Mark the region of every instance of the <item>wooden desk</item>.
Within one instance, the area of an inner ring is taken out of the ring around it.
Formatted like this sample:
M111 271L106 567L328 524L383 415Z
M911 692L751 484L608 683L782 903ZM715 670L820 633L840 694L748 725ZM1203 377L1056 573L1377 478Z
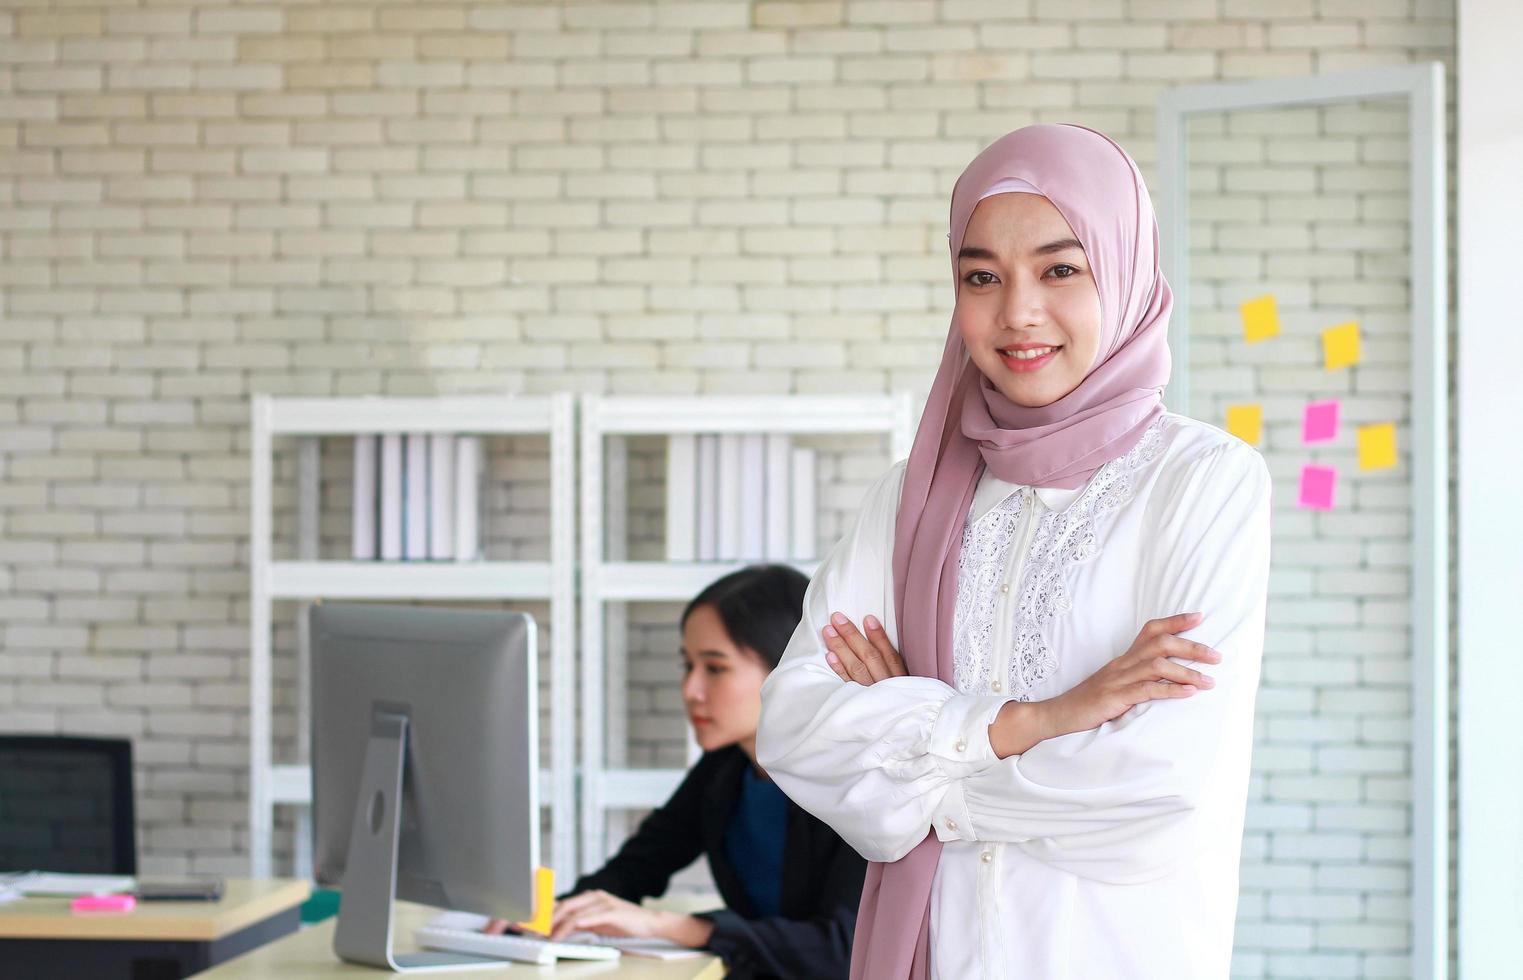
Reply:
M6 977L87 976L104 980L142 976L183 978L294 931L299 924L299 907L311 893L307 883L294 880L227 879L223 898L214 902L139 902L132 913L77 915L70 911L68 898L27 898L0 905L0 973Z
M386 971L339 961L331 949L336 919L330 918L198 975L196 980L326 980L333 977L384 977L392 975ZM531 978L597 978L641 980L719 980L726 974L721 960L714 956L664 961L626 955L615 961L562 961L554 966L505 963L499 968L485 968L452 975L489 980L527 980ZM416 951L411 932L439 912L435 909L409 903L397 902L393 930L396 952Z

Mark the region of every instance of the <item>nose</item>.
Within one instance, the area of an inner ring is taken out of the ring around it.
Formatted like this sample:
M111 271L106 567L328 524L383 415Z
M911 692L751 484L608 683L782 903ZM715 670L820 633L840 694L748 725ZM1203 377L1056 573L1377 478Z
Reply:
M703 685L700 669L694 669L686 675L681 686L681 694L685 703L690 705L702 701Z
M1034 283L1021 282L1021 276L1016 276L1002 289L999 310L999 326L1011 329L1038 327L1045 320L1041 291Z

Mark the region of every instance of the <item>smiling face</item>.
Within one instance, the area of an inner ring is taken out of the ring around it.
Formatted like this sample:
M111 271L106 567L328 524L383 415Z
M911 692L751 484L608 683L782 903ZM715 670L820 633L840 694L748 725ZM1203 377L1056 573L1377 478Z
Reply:
M754 760L754 748L761 706L761 688L771 669L759 655L734 644L713 606L699 605L692 610L682 627L682 654L684 677L681 693L697 743L706 752L738 743Z
M1098 355L1102 320L1098 287L1081 244L1059 210L1045 197L1028 193L998 193L979 202L970 217L959 254L956 316L964 343L978 369L1013 403L1028 408L1047 406L1073 391L1088 374Z

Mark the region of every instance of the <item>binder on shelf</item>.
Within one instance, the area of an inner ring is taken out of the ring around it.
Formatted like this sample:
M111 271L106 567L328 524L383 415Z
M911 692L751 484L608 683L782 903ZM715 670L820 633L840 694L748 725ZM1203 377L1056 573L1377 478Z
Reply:
M768 434L765 438L765 558L769 561L784 561L790 558L790 504L791 492L790 469L792 445L790 437L785 434Z
M797 448L792 451L792 496L792 552L795 559L808 560L816 557L817 543L816 516L816 454L813 449Z
M666 557L668 561L693 561L696 555L696 438L694 434L672 434L668 439L666 477Z
M403 556L402 510L403 476L403 439L400 433L385 433L380 436L381 459L380 472L381 497L380 516L381 533L380 538L380 559L387 561L399 561Z
M352 488L352 535L351 558L358 561L374 560L377 555L377 437L371 433L354 436Z
M428 437L427 433L411 433L406 435L404 442L405 474L404 481L404 560L422 560L428 557L428 519L429 507L428 486L429 482Z
M765 556L765 520L766 516L765 487L765 461L766 439L761 433L740 435L740 553L738 557L748 562L761 561Z
M429 454L429 527L428 558L435 560L450 560L454 557L455 532L454 509L454 462L455 436L450 433L435 433L428 436Z
M697 559L701 561L715 560L718 556L718 435L704 434L697 437L698 478L697 483Z
M718 559L732 561L741 558L741 521L741 435L726 433L719 436L718 463Z
M480 547L478 527L479 515L479 478L481 466L481 438L474 435L462 435L456 445L455 472L455 501L454 505L455 527L454 556L456 561L474 561L480 559Z

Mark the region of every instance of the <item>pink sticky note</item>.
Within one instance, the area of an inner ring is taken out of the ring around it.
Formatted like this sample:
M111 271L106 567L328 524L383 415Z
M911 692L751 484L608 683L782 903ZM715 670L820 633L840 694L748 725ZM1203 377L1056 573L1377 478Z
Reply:
M78 913L124 913L132 911L136 903L135 896L124 894L111 894L109 895L91 895L76 897L71 903L71 911Z
M1305 465L1301 474L1298 506L1311 509L1330 510L1334 505L1334 493L1337 476L1336 467Z
M1308 444L1331 442L1337 437L1340 417L1340 404L1336 399L1327 401L1313 402L1306 405L1303 418L1303 443Z

